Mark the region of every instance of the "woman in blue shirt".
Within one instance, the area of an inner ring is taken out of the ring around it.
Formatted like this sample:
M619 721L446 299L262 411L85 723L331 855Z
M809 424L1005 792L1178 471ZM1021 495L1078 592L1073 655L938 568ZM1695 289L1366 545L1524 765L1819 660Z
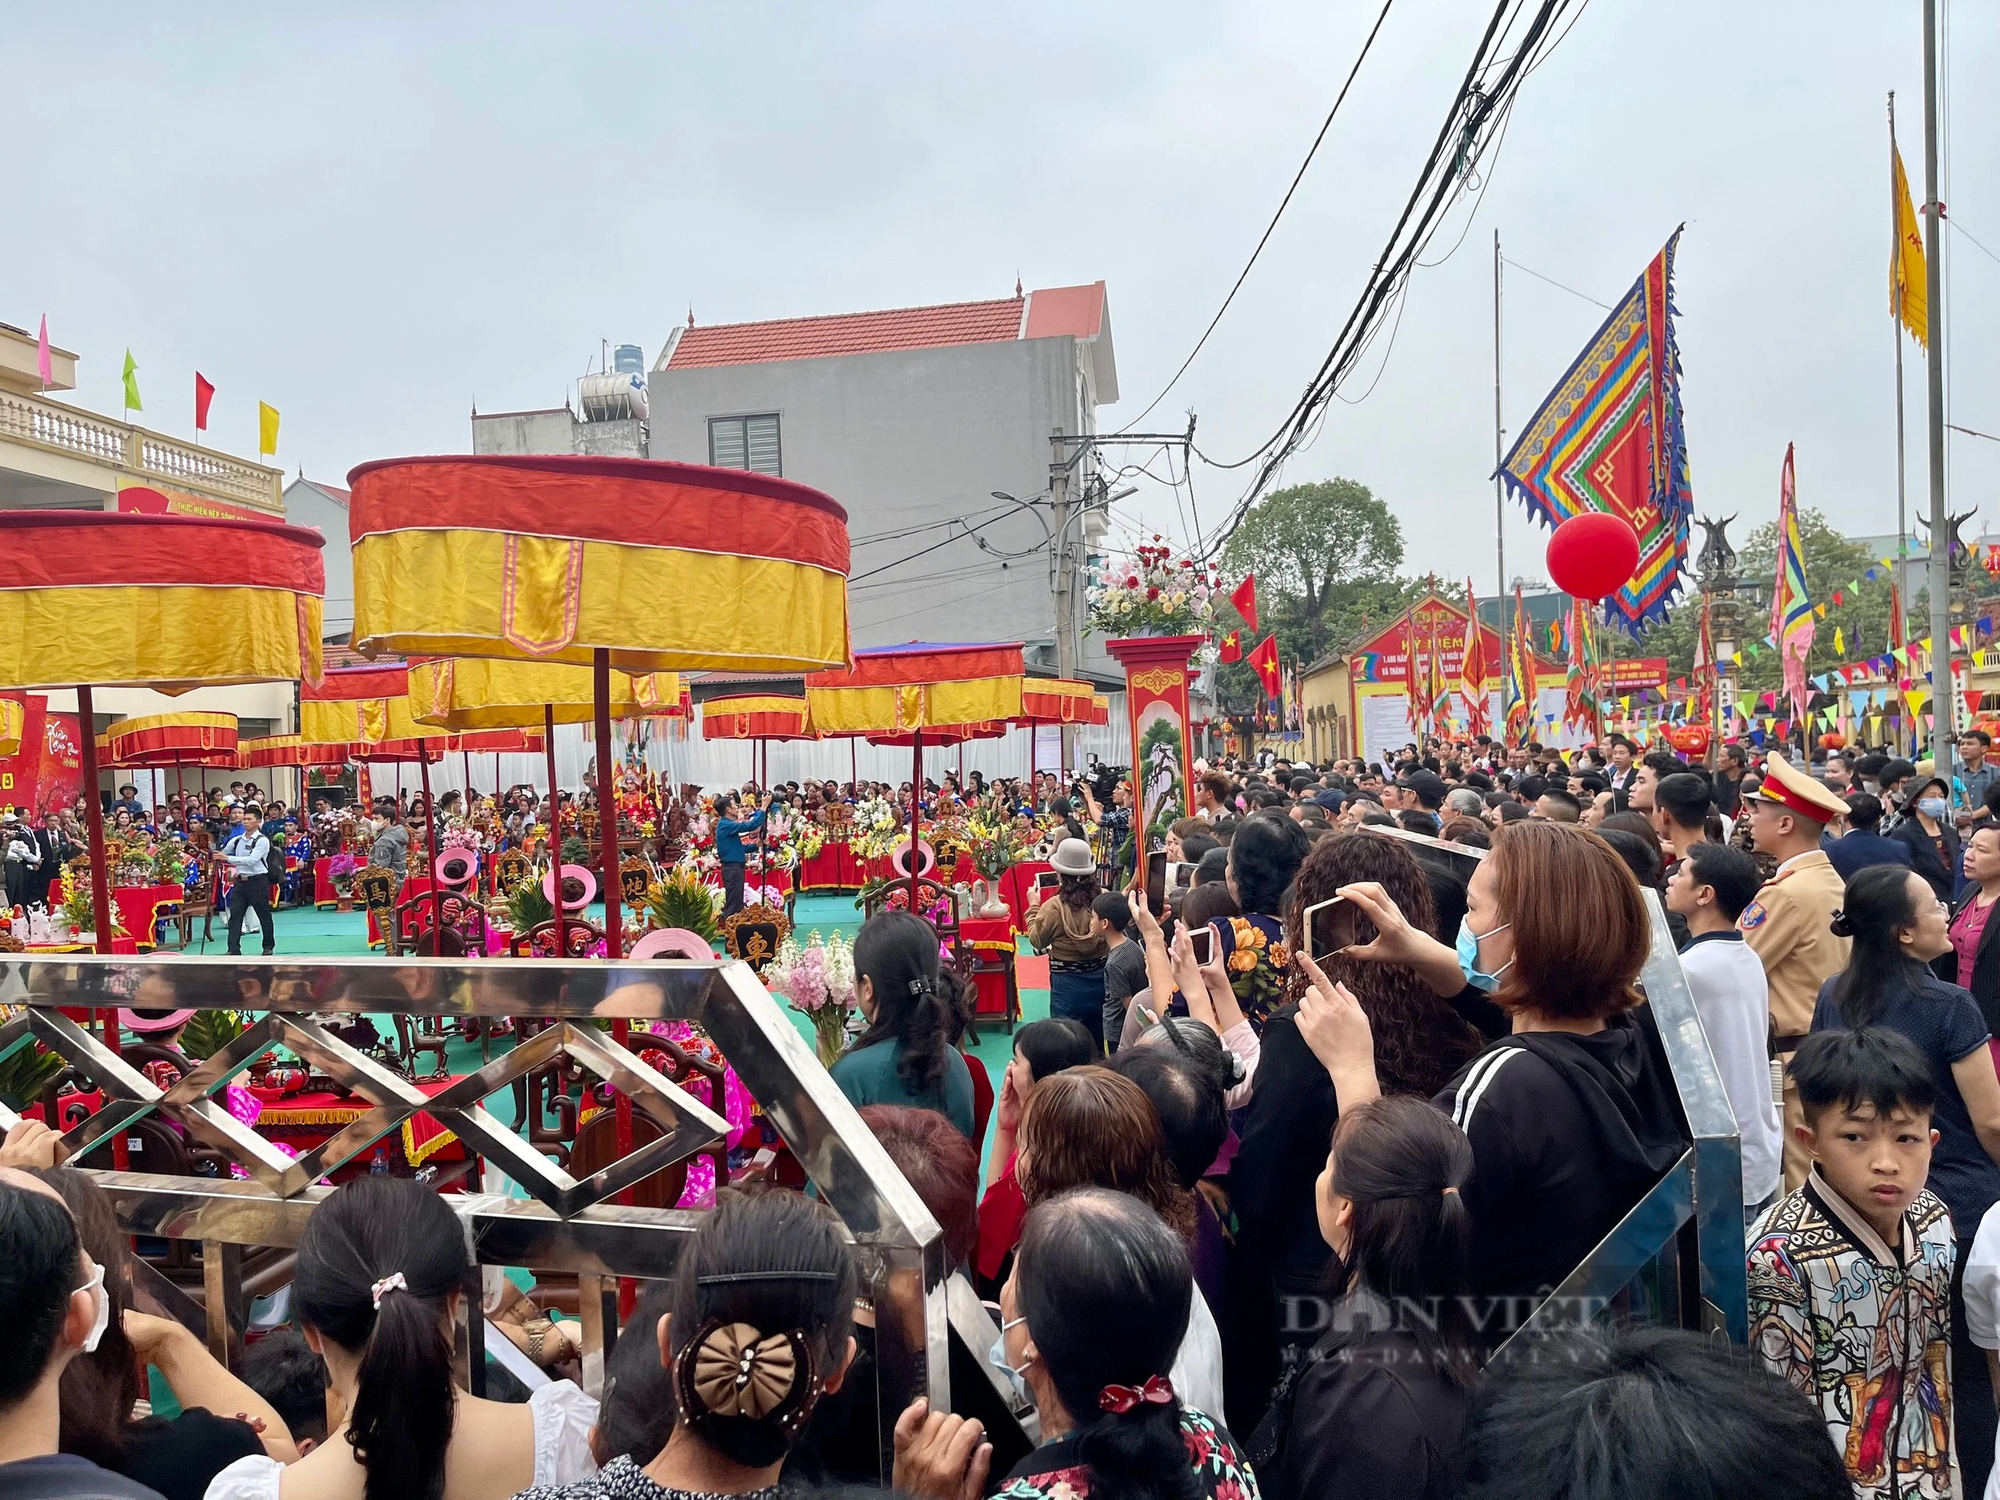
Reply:
M941 966L939 936L928 922L907 912L882 911L863 925L853 944L857 1004L870 1026L831 1070L831 1078L856 1107L877 1104L910 1106L944 1113L969 1140L975 1131L971 1075L964 1058L949 1045L949 1014L958 1002L959 977Z

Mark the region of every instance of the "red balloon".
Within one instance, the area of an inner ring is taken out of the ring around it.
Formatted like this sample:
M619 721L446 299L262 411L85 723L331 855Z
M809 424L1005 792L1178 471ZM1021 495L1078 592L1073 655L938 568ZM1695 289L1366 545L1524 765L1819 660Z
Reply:
M1691 756L1699 757L1707 752L1711 739L1710 727L1701 723L1673 727L1666 736L1673 748Z
M1639 540L1632 526L1619 516L1600 512L1583 512L1560 523L1548 542L1546 560L1550 576L1558 588L1576 598L1596 600L1614 593L1629 580L1639 560Z

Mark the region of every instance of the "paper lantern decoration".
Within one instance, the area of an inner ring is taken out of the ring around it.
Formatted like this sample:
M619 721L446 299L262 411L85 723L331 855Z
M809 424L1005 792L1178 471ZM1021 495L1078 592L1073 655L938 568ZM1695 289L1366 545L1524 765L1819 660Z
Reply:
M1598 600L1615 593L1629 580L1640 559L1639 537L1629 523L1619 516L1600 512L1582 512L1562 522L1550 538L1545 556L1550 576L1558 588L1576 598Z
M1711 740L1711 730L1706 724L1688 724L1674 727L1667 732L1666 738L1673 748L1685 754L1698 757L1706 754Z
M1837 732L1823 733L1819 738L1819 744L1821 748L1831 751L1845 748L1846 740L1844 734Z

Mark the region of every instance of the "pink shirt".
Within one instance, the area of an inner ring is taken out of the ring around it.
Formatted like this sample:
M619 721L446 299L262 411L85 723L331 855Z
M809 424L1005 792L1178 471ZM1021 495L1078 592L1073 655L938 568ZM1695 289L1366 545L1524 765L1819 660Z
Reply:
M1950 936L1957 959L1957 982L1962 987L1971 989L1977 955L1983 932L1994 906L1991 902L1983 903L1976 897L1963 908L1951 925Z

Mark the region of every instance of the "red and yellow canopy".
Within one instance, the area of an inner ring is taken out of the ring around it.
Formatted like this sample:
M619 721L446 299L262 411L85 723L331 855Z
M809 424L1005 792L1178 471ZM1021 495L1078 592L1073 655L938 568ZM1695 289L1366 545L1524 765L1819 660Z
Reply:
M324 573L319 533L258 521L98 512L12 511L0 513L0 684L8 687L143 686L173 692L201 685L318 678Z
M229 713L188 712L151 715L117 721L98 737L98 749L104 764L113 767L138 769L180 766L235 768L238 763L238 719Z
M1030 678L1023 683L1021 712L1014 720L1021 725L1066 724L1085 724L1104 725L1109 723L1108 698L1097 695L1091 683L1075 680Z
M608 650L612 667L633 672L717 667L776 672L813 671L848 664L846 592L849 552L845 511L830 497L796 483L754 473L630 459L491 455L387 460L360 466L350 473L357 649L417 656L483 656L589 665L596 649Z
M702 730L704 739L769 739L796 740L821 738L811 726L805 697L779 694L743 694L706 699L702 705Z
M589 667L547 662L476 658L436 658L410 664L406 680L411 716L416 724L466 730L543 726L549 709L557 723L589 722L593 716L592 671ZM612 718L678 717L683 715L681 680L672 671L633 675L616 671L610 675Z
M1015 719L1022 711L1024 664L1021 644L913 644L857 651L852 668L810 674L805 681L810 722L820 734L901 734L905 732Z

